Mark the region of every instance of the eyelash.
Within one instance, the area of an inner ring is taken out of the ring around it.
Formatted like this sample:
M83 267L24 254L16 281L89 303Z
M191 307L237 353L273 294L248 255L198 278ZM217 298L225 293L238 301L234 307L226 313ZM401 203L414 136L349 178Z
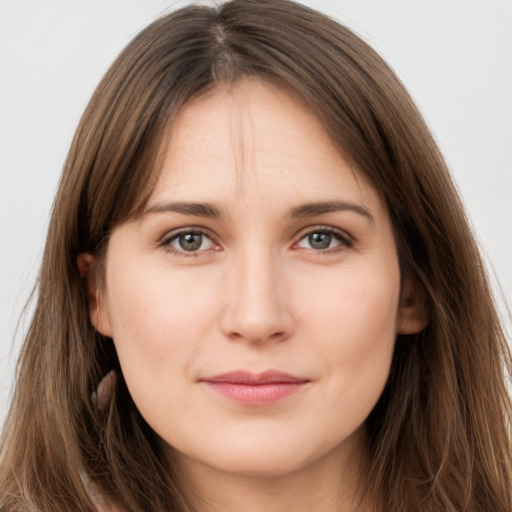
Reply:
M311 228L300 236L299 240L292 245L296 246L308 237L317 234L325 234L333 237L339 242L335 247L323 249L305 248L305 249L321 255L327 255L337 253L350 248L354 247L354 241L349 235L342 231L331 227L320 226ZM160 244L168 253L178 256L193 257L198 257L203 252L209 249L187 251L183 249L179 249L172 247L171 243L181 237L188 235L197 235L209 239L211 243L218 247L217 243L214 239L208 232L201 228L187 228L173 233L169 236L163 238ZM215 248L212 250L219 250Z
M203 229L199 228L195 228L191 228L183 229L173 233L163 238L160 245L169 253L177 256L194 257L198 257L205 249L201 250L187 251L183 249L177 249L172 247L171 243L175 240L177 240L181 237L188 235L198 235L206 238L210 240L213 244L218 246L214 239L208 232Z
M330 227L325 227L319 226L312 229L308 229L308 231L300 236L299 241L294 243L294 246L298 244L303 240L312 235L319 234L325 234L331 236L339 242L335 247L323 249L308 248L307 250L313 251L315 254L326 255L334 254L353 247L354 245L354 240L347 234L344 231Z

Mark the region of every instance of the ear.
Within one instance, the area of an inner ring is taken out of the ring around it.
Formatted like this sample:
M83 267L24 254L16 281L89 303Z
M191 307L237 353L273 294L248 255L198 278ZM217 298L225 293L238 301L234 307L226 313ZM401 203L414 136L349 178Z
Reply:
M397 320L397 334L415 334L423 330L428 325L428 314L424 296L413 284L411 278L404 278L402 285L401 294Z
M102 297L102 293L98 286L95 271L96 260L90 253L80 253L77 258L77 265L80 277L87 292L89 311L89 315L91 322L98 332L107 337L112 337L112 333L109 316Z

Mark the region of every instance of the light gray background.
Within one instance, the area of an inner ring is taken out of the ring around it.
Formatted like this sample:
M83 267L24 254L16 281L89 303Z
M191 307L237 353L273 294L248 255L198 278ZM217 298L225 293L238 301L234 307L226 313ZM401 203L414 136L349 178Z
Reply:
M15 328L36 276L53 197L66 153L80 116L95 86L115 56L138 31L168 9L188 3L156 0L0 0L0 405L0 423L5 415L13 382L15 358L28 320L22 321L15 337ZM484 250L504 293L498 292L502 315L506 317L504 301L512 302L512 86L512 0L310 0L304 2L345 22L376 48L395 69L419 105L440 144L455 177Z

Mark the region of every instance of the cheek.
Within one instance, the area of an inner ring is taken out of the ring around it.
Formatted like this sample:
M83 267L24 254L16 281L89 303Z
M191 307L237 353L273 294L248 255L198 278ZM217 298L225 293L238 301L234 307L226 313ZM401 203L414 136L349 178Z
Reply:
M125 379L135 402L139 405L170 398L161 391L166 388L167 394L174 389L178 390L181 381L170 376L188 375L196 355L201 349L213 324L216 316L213 299L207 290L191 290L191 281L177 271L170 276L167 268L146 266L137 263L113 269L108 276L107 289L107 305L114 341Z
M336 273L328 273L316 276L314 289L306 282L309 291L300 293L302 308L310 323L320 329L326 329L331 334L328 339L335 335L341 340L357 340L363 345L377 343L388 335L395 332L398 306L400 280L398 266L385 267L381 270L379 265L365 265L358 268L342 269Z
M388 378L396 334L396 317L399 295L399 269L387 274L367 270L343 275L334 282L332 278L325 281L322 292L309 295L307 313L303 317L303 325L309 327L305 333L305 344L315 339L315 351L313 355L318 367L322 369L322 400L311 405L312 416L324 418L324 430L330 434L325 436L326 443L348 436L363 424L380 397Z
M379 266L371 265L358 269L353 267L349 273L340 271L336 279L326 276L325 282L317 281L316 293L308 295L304 318L304 325L308 325L308 339L314 337L317 341L317 354L322 360L324 366L335 380L336 384L345 390L356 389L360 392L367 387L371 388L376 385L382 387L386 381L396 336L396 323L399 295L399 287L400 279L398 265L386 267L384 272Z

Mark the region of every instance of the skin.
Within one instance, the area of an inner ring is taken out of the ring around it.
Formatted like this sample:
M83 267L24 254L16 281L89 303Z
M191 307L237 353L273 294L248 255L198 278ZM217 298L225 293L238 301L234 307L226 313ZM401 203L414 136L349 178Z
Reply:
M105 259L103 286L91 292L91 319L98 330L114 340L127 386L142 415L160 437L163 450L176 461L183 473L184 485L194 489L201 498L197 508L212 511L357 510L358 483L364 483L359 470L366 455L364 421L376 403L387 380L396 334L417 332L426 323L420 306L401 277L389 213L374 187L344 159L310 109L293 93L257 80L245 80L213 90L187 104L176 119L166 144L162 172L144 215L113 230ZM273 368L308 380L297 392L272 404L249 405L238 403L215 392L200 379L242 369L257 373ZM205 204L219 210L215 218L200 211L176 211L175 202ZM338 202L334 211L298 210L302 205ZM78 266L94 266L93 257L83 254Z

